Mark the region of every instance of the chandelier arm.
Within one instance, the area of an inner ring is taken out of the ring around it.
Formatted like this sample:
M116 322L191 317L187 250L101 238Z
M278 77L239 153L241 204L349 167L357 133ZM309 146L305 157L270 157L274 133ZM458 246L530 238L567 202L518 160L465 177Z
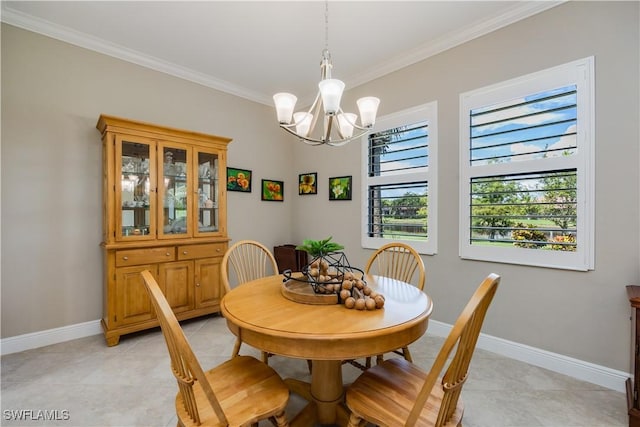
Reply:
M358 139L367 134L369 129L366 129L349 138L344 138L339 140L327 142L329 143L325 144L333 147L337 147L342 146L353 140Z
M340 125L340 122L338 122L338 126L336 128L338 134L341 140L346 139L343 133L342 134L342 129ZM340 106L339 105L338 110L336 113L336 118L338 115L342 115L344 119L348 118L344 115L344 112ZM330 136L330 130L328 133L328 136ZM348 119L347 121L350 123L350 122Z
M312 105L308 111L308 113L312 115L312 121L310 125L309 132L308 134L311 135L314 133L315 128L317 124L318 118L320 116L320 112L322 108L322 99L319 91Z
M350 119L342 110L342 108L340 108L339 113L343 114L343 119L345 120L351 125L355 128L359 130L366 131L372 129L373 126L362 126L358 125L355 121L350 120Z
M349 141L350 143L350 139L348 139L348 140L332 142L325 144L332 147L340 147L347 144Z
M331 133L335 117L334 115L325 116L328 118L327 126L325 132L325 134L323 140L330 144L331 140ZM341 134L340 136L342 138L343 138Z
M294 126L293 124L289 125L283 124L279 124L280 128L281 128L287 132L301 140L309 145L315 145L313 146L321 145L325 144L325 142L321 140L302 136L292 129Z
M373 126L362 126L358 125L355 121L350 120L350 119L344 112L340 106L336 116L341 114L344 120L356 129L363 131L358 136L347 138L345 138L339 125L337 128L338 133L340 136L341 140L349 140L354 139L361 136L366 132L372 129Z
M279 127L309 145L313 145L315 146L319 145L340 146L344 145L349 142L353 140L357 139L363 136L370 131L370 128L364 128L358 133L349 138L344 138L336 140L330 141L309 137L302 136L291 129L296 127L292 124L289 125L285 124L279 124Z
M318 93L314 101L311 106L307 112L307 114L311 114L313 119L308 131L308 134L313 134L313 130L314 130L317 118L313 110L319 110L322 103L320 93ZM303 118L295 122L295 114L294 116L294 122L289 124L285 124L283 123L279 125L284 129L289 128L294 129L298 127L305 119ZM294 131L287 129L290 132L297 136L301 136Z
M320 92L318 92L314 100L314 101L308 111L308 113L313 113L314 110L319 109L322 104L322 101Z
M372 126L363 126L365 127L355 124L353 124L354 128L355 128L362 131L367 132L365 131L370 131L372 128Z

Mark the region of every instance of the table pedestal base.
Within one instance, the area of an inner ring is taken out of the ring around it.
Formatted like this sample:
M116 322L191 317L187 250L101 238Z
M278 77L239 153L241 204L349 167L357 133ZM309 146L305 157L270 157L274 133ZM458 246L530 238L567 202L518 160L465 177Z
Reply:
M305 408L298 413L290 423L291 427L312 426L316 423L323 425L347 425L349 416L348 412L342 404L344 397L344 390L342 382L342 361L313 360L312 365L312 379L311 384L295 379L284 379L291 392L297 394L309 402Z

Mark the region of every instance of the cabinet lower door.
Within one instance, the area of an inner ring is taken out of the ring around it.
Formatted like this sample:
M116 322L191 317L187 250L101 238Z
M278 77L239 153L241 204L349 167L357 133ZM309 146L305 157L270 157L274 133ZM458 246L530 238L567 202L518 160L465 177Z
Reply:
M159 284L168 302L173 309L174 313L178 313L194 309L194 295L193 286L194 280L193 261L180 261L178 262L163 263L159 265L158 279Z
M221 257L216 258L208 258L195 260L196 280L196 285L195 289L196 295L196 308L205 307L220 305L221 293L221 284L220 277Z
M140 273L145 270L155 271L155 265L140 265L138 266L117 268L115 278L115 299L117 302L115 305L114 323L119 326L146 321L155 318L155 312L153 308Z

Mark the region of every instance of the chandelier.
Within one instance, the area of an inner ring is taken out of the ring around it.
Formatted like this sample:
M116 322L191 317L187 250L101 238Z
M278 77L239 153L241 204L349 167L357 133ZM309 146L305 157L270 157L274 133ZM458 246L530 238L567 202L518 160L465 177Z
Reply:
M320 64L321 80L318 85L319 90L313 103L307 112L294 112L297 97L289 93L276 93L273 97L280 127L309 145L318 145L341 146L352 140L360 137L373 128L380 100L375 97L364 97L356 100L360 115L360 125L357 124L357 115L353 113L345 113L340 106L340 102L345 85L342 81L331 77L332 62L328 46L328 1L325 1L325 47L322 53L322 59ZM322 129L318 126L318 121L322 121Z

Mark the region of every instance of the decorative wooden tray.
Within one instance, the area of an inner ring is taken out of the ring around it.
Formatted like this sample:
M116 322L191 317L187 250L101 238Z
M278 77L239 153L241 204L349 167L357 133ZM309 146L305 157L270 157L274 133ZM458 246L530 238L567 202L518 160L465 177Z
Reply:
M305 282L293 280L286 280L281 287L281 292L284 297L295 302L306 304L325 305L338 304L338 294L321 294L315 293L311 285Z

